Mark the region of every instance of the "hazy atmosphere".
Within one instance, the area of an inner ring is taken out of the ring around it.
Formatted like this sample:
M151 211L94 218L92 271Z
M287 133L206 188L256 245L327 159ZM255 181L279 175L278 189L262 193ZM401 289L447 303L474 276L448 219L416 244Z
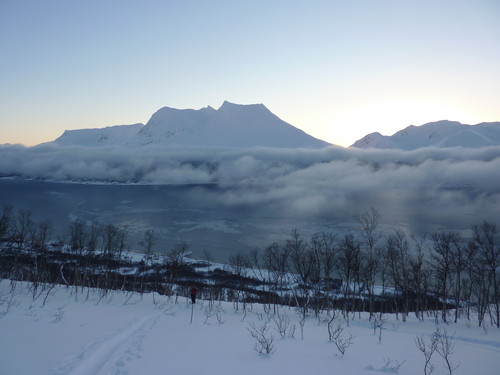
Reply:
M154 111L165 105L180 108L219 107L225 99L240 104L263 103L282 119L316 137L337 145L348 146L366 134L376 131L389 135L407 126L445 119L471 124L500 119L499 95L500 79L498 64L500 60L500 2L494 0L396 1L257 1L247 2L221 1L95 1L73 2L58 0L7 1L0 2L0 47L3 57L0 61L0 143L19 143L31 145L55 139L66 129L91 128L120 124L145 123Z

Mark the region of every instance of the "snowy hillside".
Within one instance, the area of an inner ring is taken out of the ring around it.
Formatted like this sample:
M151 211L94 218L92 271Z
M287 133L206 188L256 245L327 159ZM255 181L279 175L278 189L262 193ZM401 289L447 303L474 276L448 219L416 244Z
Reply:
M172 145L186 147L215 147L234 148L259 147L304 148L320 148L328 146L328 143L311 136L280 119L272 113L262 104L246 105L233 104L226 101L218 110L208 107L199 110L187 109L183 110L165 107L155 112L145 126L141 124L126 126L117 126L100 129L86 129L67 131L54 142L60 145L80 145L89 146L112 145L140 146L151 145Z
M67 130L58 138L53 142L59 145L64 146L74 145L89 146L121 145L125 143L135 136L144 125L140 123L136 124L130 125L119 125L102 128L90 129Z
M411 317L404 324L393 315L384 315L380 328L374 329L366 314L355 315L349 325L339 317L335 326L342 329L340 338L351 342L342 355L333 341L329 341L327 322L333 318L325 313L316 318L312 315L304 322L302 339L299 316L293 308L279 307L279 314L264 311L263 306L256 304L240 305L237 311L233 303L200 301L192 306L184 296L170 298L165 296L115 291L104 295L97 289L58 287L51 288L29 289L29 284L19 282L12 284L7 280L0 280L0 333L0 373L12 375L50 374L55 375L98 375L121 374L135 375L194 374L246 375L263 374L283 375L304 374L396 374L419 375L424 373L424 356L417 348L415 341L418 336L428 345L436 327L447 334L453 347L449 358L452 366L458 366L453 375L467 375L471 374L496 375L500 366L500 330L490 327L485 329L463 323L436 326L433 318L429 317L423 322ZM258 354L254 347L257 343L248 330L253 326L258 329L265 327L265 337L272 338L272 354ZM448 373L444 359L436 351L430 361L437 375ZM278 332L287 324L284 337Z
M377 132L369 134L354 143L351 147L412 150L425 147L459 147L476 148L480 147L500 145L500 122L484 123L473 125L466 125L458 122L446 121L438 121L419 126L412 125L398 132L391 136L384 136Z

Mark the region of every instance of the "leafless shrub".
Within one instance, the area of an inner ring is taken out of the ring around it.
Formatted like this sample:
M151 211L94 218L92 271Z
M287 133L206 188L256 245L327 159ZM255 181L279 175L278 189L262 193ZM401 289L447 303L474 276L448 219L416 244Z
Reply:
M429 375L433 373L435 366L431 362L432 357L437 348L438 343L435 334L429 338L429 342L428 344L423 336L417 336L414 340L417 347L419 351L421 351L423 355L425 360L424 365L424 375Z
M216 313L216 318L219 325L221 325L225 323L225 320L222 319L222 315L220 313Z
M273 320L276 326L276 329L282 338L285 338L289 329L291 323L289 318L286 313L284 313L280 314L279 312L274 316Z
M303 341L304 337L304 330L306 319L306 315L300 312L299 311L300 317L299 324L300 326L301 338Z
M10 291L8 294L4 294L0 295L0 306L3 306L3 312L0 312L0 317L5 315L9 312L12 307L16 305L16 304L14 299L17 293L17 281L15 280L10 280Z
M336 346L341 355L344 355L346 351L353 343L354 336L350 332L347 336L343 334L344 330L342 323L338 322L334 325L332 321L328 326L329 338Z
M56 311L53 315L54 319L53 319L52 323L57 323L61 321L64 315L64 307L67 305L63 305L63 306L58 307Z
M204 325L209 324L209 320L214 316L215 316L219 325L223 324L225 322L222 318L222 314L221 313L225 311L219 306L216 306L212 304L208 304L204 309L204 313L205 317Z
M382 339L382 332L383 326L386 321L386 320L381 314L379 315L375 314L377 315L374 315L373 322L372 320L374 333L375 335L378 328L378 342L381 343Z
M249 327L247 328L253 338L258 342L254 345L254 349L257 353L262 354L268 354L266 355L273 354L276 350L274 343L274 336L269 332L269 328L266 323L260 326L256 326L254 323L250 323Z
M288 335L289 338L294 338L296 327L295 323L294 325L293 325L289 328Z
M335 333L339 326L340 326L341 329L341 325L338 321L339 315L340 317L340 313L338 310L334 310L331 317L327 322L328 332L330 341L333 341L333 337Z
M388 370L387 371L394 373L399 373L399 370L406 361L404 360L402 361L394 360L390 358L385 358L384 361L384 368Z
M430 362L433 354L437 352L445 362L444 366L447 370L449 375L452 375L454 371L458 368L460 364L454 365L451 361L451 356L454 352L455 343L454 342L453 337L448 336L446 330L442 332L438 327L433 335L429 338L429 342L427 345L423 336L415 337L415 342L418 348L423 354L425 359L424 370L424 375L429 375L435 370L435 366Z
M445 362L445 367L448 371L448 375L452 375L454 371L458 368L460 364L454 365L451 362L451 356L454 352L455 344L453 337L448 336L445 329L442 333L438 328L434 334L434 336L437 341L436 350Z
M215 314L213 307L213 305L207 305L204 310L205 320L203 324L205 325L207 324L209 319Z

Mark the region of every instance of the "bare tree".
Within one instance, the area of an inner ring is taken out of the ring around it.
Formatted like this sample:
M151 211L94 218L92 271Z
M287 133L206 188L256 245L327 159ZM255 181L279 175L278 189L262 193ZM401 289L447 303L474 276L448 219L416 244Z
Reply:
M242 277L246 277L248 268L249 269L251 265L248 256L241 252L237 252L229 257L229 262L232 271L234 275L236 275L240 283ZM233 302L236 311L240 310L239 309L240 295L241 295L239 287L242 285L238 285L235 291L236 298ZM246 309L246 305L244 303L243 308Z
M333 310L332 314L327 323L328 333L330 342L331 341L333 341L333 336L335 329L336 326L341 325L341 324L338 319L340 315L339 310Z
M389 275L395 288L399 289L402 295L403 303L402 320L405 322L409 312L409 300L412 290L412 282L410 268L410 246L405 234L400 231L396 231L394 234L389 236L386 240L384 253L388 267ZM398 317L399 307L397 299L394 299L396 312L396 317Z
M339 254L337 266L343 282L342 281L343 300L344 298L343 312L349 324L349 312L354 311L354 296L356 287L359 289L360 266L361 262L361 255L360 242L351 234L347 234L339 245Z
M17 244L21 249L25 243L29 233L31 229L34 224L31 218L31 211L23 210L19 210L15 216L14 221L14 237Z
M498 232L495 225L484 221L480 226L477 225L473 226L473 240L479 251L480 262L482 263L481 268L486 271L485 278L486 285L485 286L487 294L489 298L488 302L494 304L494 313L492 319L496 325L496 326L500 328L500 279L497 271L500 269L500 246L496 244Z
M456 248L459 247L460 239L458 233L451 232L449 233L436 233L432 236L433 244L433 251L431 255L431 267L433 268L437 291L442 300L442 310L441 317L444 322L447 322L447 317L449 290L453 273L454 257L457 252Z
M310 286L308 286L312 293L312 305L316 317L319 317L320 312L324 307L324 298L322 298L323 292L324 278L322 278L323 270L322 264L323 256L323 242L319 238L319 234L314 234L311 239L307 250L308 256L308 260L310 263L310 274L308 282Z
M374 290L376 281L376 277L378 272L382 253L382 248L377 245L382 237L382 233L377 230L380 219L380 215L378 211L372 207L371 209L357 216L357 219L361 227L361 234L363 239L362 272L361 271L368 294L370 320L373 316L374 312L374 302L375 294Z
M120 228L112 224L106 224L101 232L102 238L102 246L103 254L104 258L108 261L108 265L111 260L119 260L126 246L127 231L126 228Z
M445 363L445 367L447 370L449 375L452 375L454 371L458 368L460 364L454 365L451 361L451 356L454 352L455 344L453 338L448 336L445 329L442 333L438 328L434 334L437 341L436 352L441 356Z
M88 245L88 236L87 225L83 219L76 219L70 223L69 228L69 243L71 250L75 252L81 256Z
M31 225L29 231L29 239L30 245L32 250L36 252L45 252L47 249L51 234L52 225L50 221L46 220L36 224Z
M206 261L209 263L213 262L214 258L212 254L208 249L204 249L203 251L203 255Z
M437 337L434 335L429 338L429 342L428 344L423 336L417 336L414 340L417 347L419 351L423 354L424 358L424 375L428 375L432 374L435 368L434 364L430 362L433 356L433 355L437 349L438 341Z
M276 314L276 306L278 302L281 303L283 298L283 290L285 286L287 274L289 271L289 263L290 247L286 246L281 246L276 243L274 243L265 248L263 258L264 267L268 270L273 300L274 310ZM278 295L279 297L279 301L275 300Z
M456 307L455 312L454 322L457 323L460 315L461 309L461 300L463 296L463 292L462 291L464 284L463 274L466 269L467 265L467 252L466 248L460 244L456 244L458 245L453 247L452 265L453 277L453 285L454 303Z
M5 205L3 208L2 213L0 217L0 242L9 241L11 240L11 231L13 223L13 207L9 205Z
M103 227L98 223L94 221L90 224L90 226L88 234L88 239L86 248L87 250L87 255L94 255L95 251L98 249L99 239L103 230Z
M185 256L190 246L186 243L182 243L175 246L172 250L168 252L163 261L163 263L166 275L166 279L170 293L172 290L172 285L176 283L179 277L181 271L185 265Z
M464 281L464 289L463 287L464 298L467 303L466 305L467 309L467 319L470 320L471 316L471 312L473 304L472 301L475 289L475 283L476 279L475 274L478 263L478 250L476 245L472 240L464 250L466 279Z
M330 297L332 286L332 276L337 258L337 249L335 241L336 237L332 234L323 232L319 235L317 239L320 244L320 265L322 269L323 274L324 286L325 304L329 312L330 306Z
M382 333L383 327L386 321L382 314L378 314L380 315L374 315L372 321L374 332L375 335L376 333L377 328L378 330L378 342L381 343L382 339Z
M428 269L426 259L424 256L424 251L425 235L417 237L412 237L416 248L413 255L409 257L409 267L411 274L410 280L411 288L414 292L415 296L415 315L420 320L424 320L424 311L428 311L428 298L430 286L430 275L431 271Z
M291 233L291 238L286 243L290 257L297 283L300 291L300 295L295 294L297 305L301 307L302 317L301 321L305 321L305 318L310 305L311 299L310 293L313 276L319 267L314 253L309 249L306 241L304 241L296 229Z
M247 255L242 252L238 252L235 254L230 255L229 259L229 263L234 274L239 277L244 277L247 275L247 271L251 264L249 259Z
M139 241L139 245L142 247L145 254L146 263L149 264L151 263L153 254L153 248L157 240L157 238L153 230L148 229L144 234L144 236L143 240Z

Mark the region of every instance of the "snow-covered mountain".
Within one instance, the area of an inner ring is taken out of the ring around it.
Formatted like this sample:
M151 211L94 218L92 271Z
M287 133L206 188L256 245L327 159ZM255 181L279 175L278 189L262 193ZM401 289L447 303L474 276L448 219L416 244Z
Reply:
M165 107L158 110L145 125L139 124L124 126L116 126L99 129L84 129L67 131L53 142L62 145L82 145L89 146L112 145L142 146L149 145L171 145L189 147L220 147L237 148L261 146L266 147L297 148L322 148L331 144L313 137L277 117L262 104L244 105L233 104L226 101L217 111L210 106L199 110L187 109L178 109Z
M311 136L278 118L262 104L244 105L233 104L226 101L218 110L208 107L197 110L182 110L166 107L162 108L155 113L148 122L130 142L134 144L167 144L187 146L222 147L251 147L255 146L300 148L321 148L330 144Z
M120 145L125 143L135 136L144 125L145 124L137 123L139 124L127 125L119 125L102 128L90 129L67 130L58 138L53 142L62 146L75 145L89 146Z
M476 125L468 125L458 122L442 120L444 121L433 122L418 126L411 125L391 136L385 136L377 132L369 134L354 143L351 147L362 148L371 148L412 150L425 147L460 147L475 148L489 146L500 145L500 122L481 123Z

